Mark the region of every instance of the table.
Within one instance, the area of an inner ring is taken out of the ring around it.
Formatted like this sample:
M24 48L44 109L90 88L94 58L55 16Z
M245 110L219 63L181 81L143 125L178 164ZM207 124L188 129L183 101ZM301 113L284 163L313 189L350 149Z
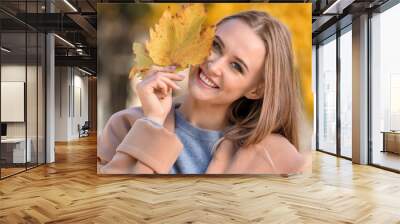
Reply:
M400 154L400 131L384 131L380 132L383 133L383 151L381 152L390 152L398 154Z
M5 163L22 163L31 162L31 148L32 142L30 138L28 138L25 142L25 138L7 138L5 139L1 139L1 159L5 160ZM26 149L26 154L25 151L25 147L26 141L28 143Z

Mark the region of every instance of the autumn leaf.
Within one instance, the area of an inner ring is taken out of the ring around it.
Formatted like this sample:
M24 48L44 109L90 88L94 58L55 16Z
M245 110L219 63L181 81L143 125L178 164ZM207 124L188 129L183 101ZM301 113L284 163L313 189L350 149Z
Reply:
M130 73L130 77L136 73L142 73L153 64L160 66L176 65L178 70L184 69L190 65L194 65L202 63L209 54L215 31L215 26L205 25L206 17L206 13L203 4L189 4L182 7L176 14L172 14L170 8L164 12L159 21L153 28L150 28L150 40L147 41L144 48L142 44L134 43L133 49L136 56L135 64Z
M153 63L152 59L149 57L147 53L144 45L140 43L134 42L132 48L136 56L135 59L135 66L133 67L132 68L129 76L132 77L136 74L145 72Z

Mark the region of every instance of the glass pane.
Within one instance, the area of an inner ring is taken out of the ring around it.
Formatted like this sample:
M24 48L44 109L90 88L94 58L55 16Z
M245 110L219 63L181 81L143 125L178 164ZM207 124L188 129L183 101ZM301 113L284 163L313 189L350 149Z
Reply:
M38 164L42 164L45 163L45 56L46 58L45 49L45 36L43 33L39 33L38 38L38 75L37 79L38 83L38 138L37 142L38 148Z
M336 41L334 37L333 40L319 46L318 51L318 148L321 150L333 153L336 153Z
M37 65L38 61L37 52L38 38L36 32L30 32L26 34L28 39L27 44L28 52L27 59L27 93L26 97L27 105L27 132L28 152L30 148L30 151L27 166L29 168L37 165L37 135L38 129L37 120L38 122L37 115L38 115L37 110L37 97L37 77L38 69Z
M317 49L315 45L312 45L312 84L313 98L316 99L316 70L317 66L316 59L316 49ZM312 138L312 149L315 150L316 148L316 124L317 118L316 113L316 109L314 109L313 118L313 130L314 130ZM317 102L317 100L314 100L313 103L314 108L316 108Z
M340 109L341 131L341 155L351 158L352 156L352 34L351 30L341 35L340 40L340 70Z
M400 20L400 3L392 8L380 14L374 15L372 19L372 58L372 78L371 82L372 94L371 106L372 110L371 114L372 126L372 163L398 170L400 170L400 106L399 100L400 92L400 64L398 60L398 54L400 51L400 46L398 43L400 36L400 30L392 27L397 27Z
M45 93L45 78L44 74L45 54L44 50L45 42L45 36L17 21L0 12L0 37L2 50L1 51L1 91L2 95L1 100L2 143L0 146L0 156L1 178L7 176L34 166L45 161L44 135L45 121L45 109L44 105ZM18 13L44 13L45 0L39 1L1 1L0 6L8 11Z
M1 112L2 134L1 146L2 178L24 170L25 170L26 161L30 158L29 144L26 144L26 131L25 108L26 74L26 32L6 32L1 33L1 46L7 50L1 50ZM28 145L28 151L25 149Z

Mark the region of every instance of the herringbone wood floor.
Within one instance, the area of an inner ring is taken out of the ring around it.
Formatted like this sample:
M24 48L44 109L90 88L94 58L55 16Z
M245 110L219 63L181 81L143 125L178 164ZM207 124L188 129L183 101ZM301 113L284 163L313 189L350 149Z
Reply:
M313 174L286 178L265 175L257 176L188 176L184 177L168 176L96 176L96 144L94 136L66 144L58 144L56 148L56 163L40 167L0 181L0 223L178 223L386 223L400 223L400 175L368 166L352 165L350 161L336 158L319 152L314 155Z

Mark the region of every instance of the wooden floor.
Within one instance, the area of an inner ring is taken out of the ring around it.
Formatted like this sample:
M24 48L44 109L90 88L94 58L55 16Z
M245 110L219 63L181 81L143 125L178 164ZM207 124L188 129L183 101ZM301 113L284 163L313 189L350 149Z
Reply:
M21 168L23 167L18 167L16 168L1 168L1 176L2 178L5 177L21 172L26 170L26 168L25 167Z
M400 170L400 154L396 154L391 152L383 152L376 150L373 155L373 163L379 165L387 167L398 170Z
M319 153L314 154L313 173L307 176L299 176L286 178L266 175L224 176L188 176L184 177L168 176L96 176L96 144L94 136L80 141L56 145L56 163L39 167L0 181L0 223L178 223L386 223L400 223L400 175L369 166L352 165L350 161Z
M37 165L36 163L27 163L25 168L25 164L19 164L15 167L5 167L7 168L2 167L0 171L1 173L1 178L3 178L19 173L27 170L28 169L32 169L38 166Z

